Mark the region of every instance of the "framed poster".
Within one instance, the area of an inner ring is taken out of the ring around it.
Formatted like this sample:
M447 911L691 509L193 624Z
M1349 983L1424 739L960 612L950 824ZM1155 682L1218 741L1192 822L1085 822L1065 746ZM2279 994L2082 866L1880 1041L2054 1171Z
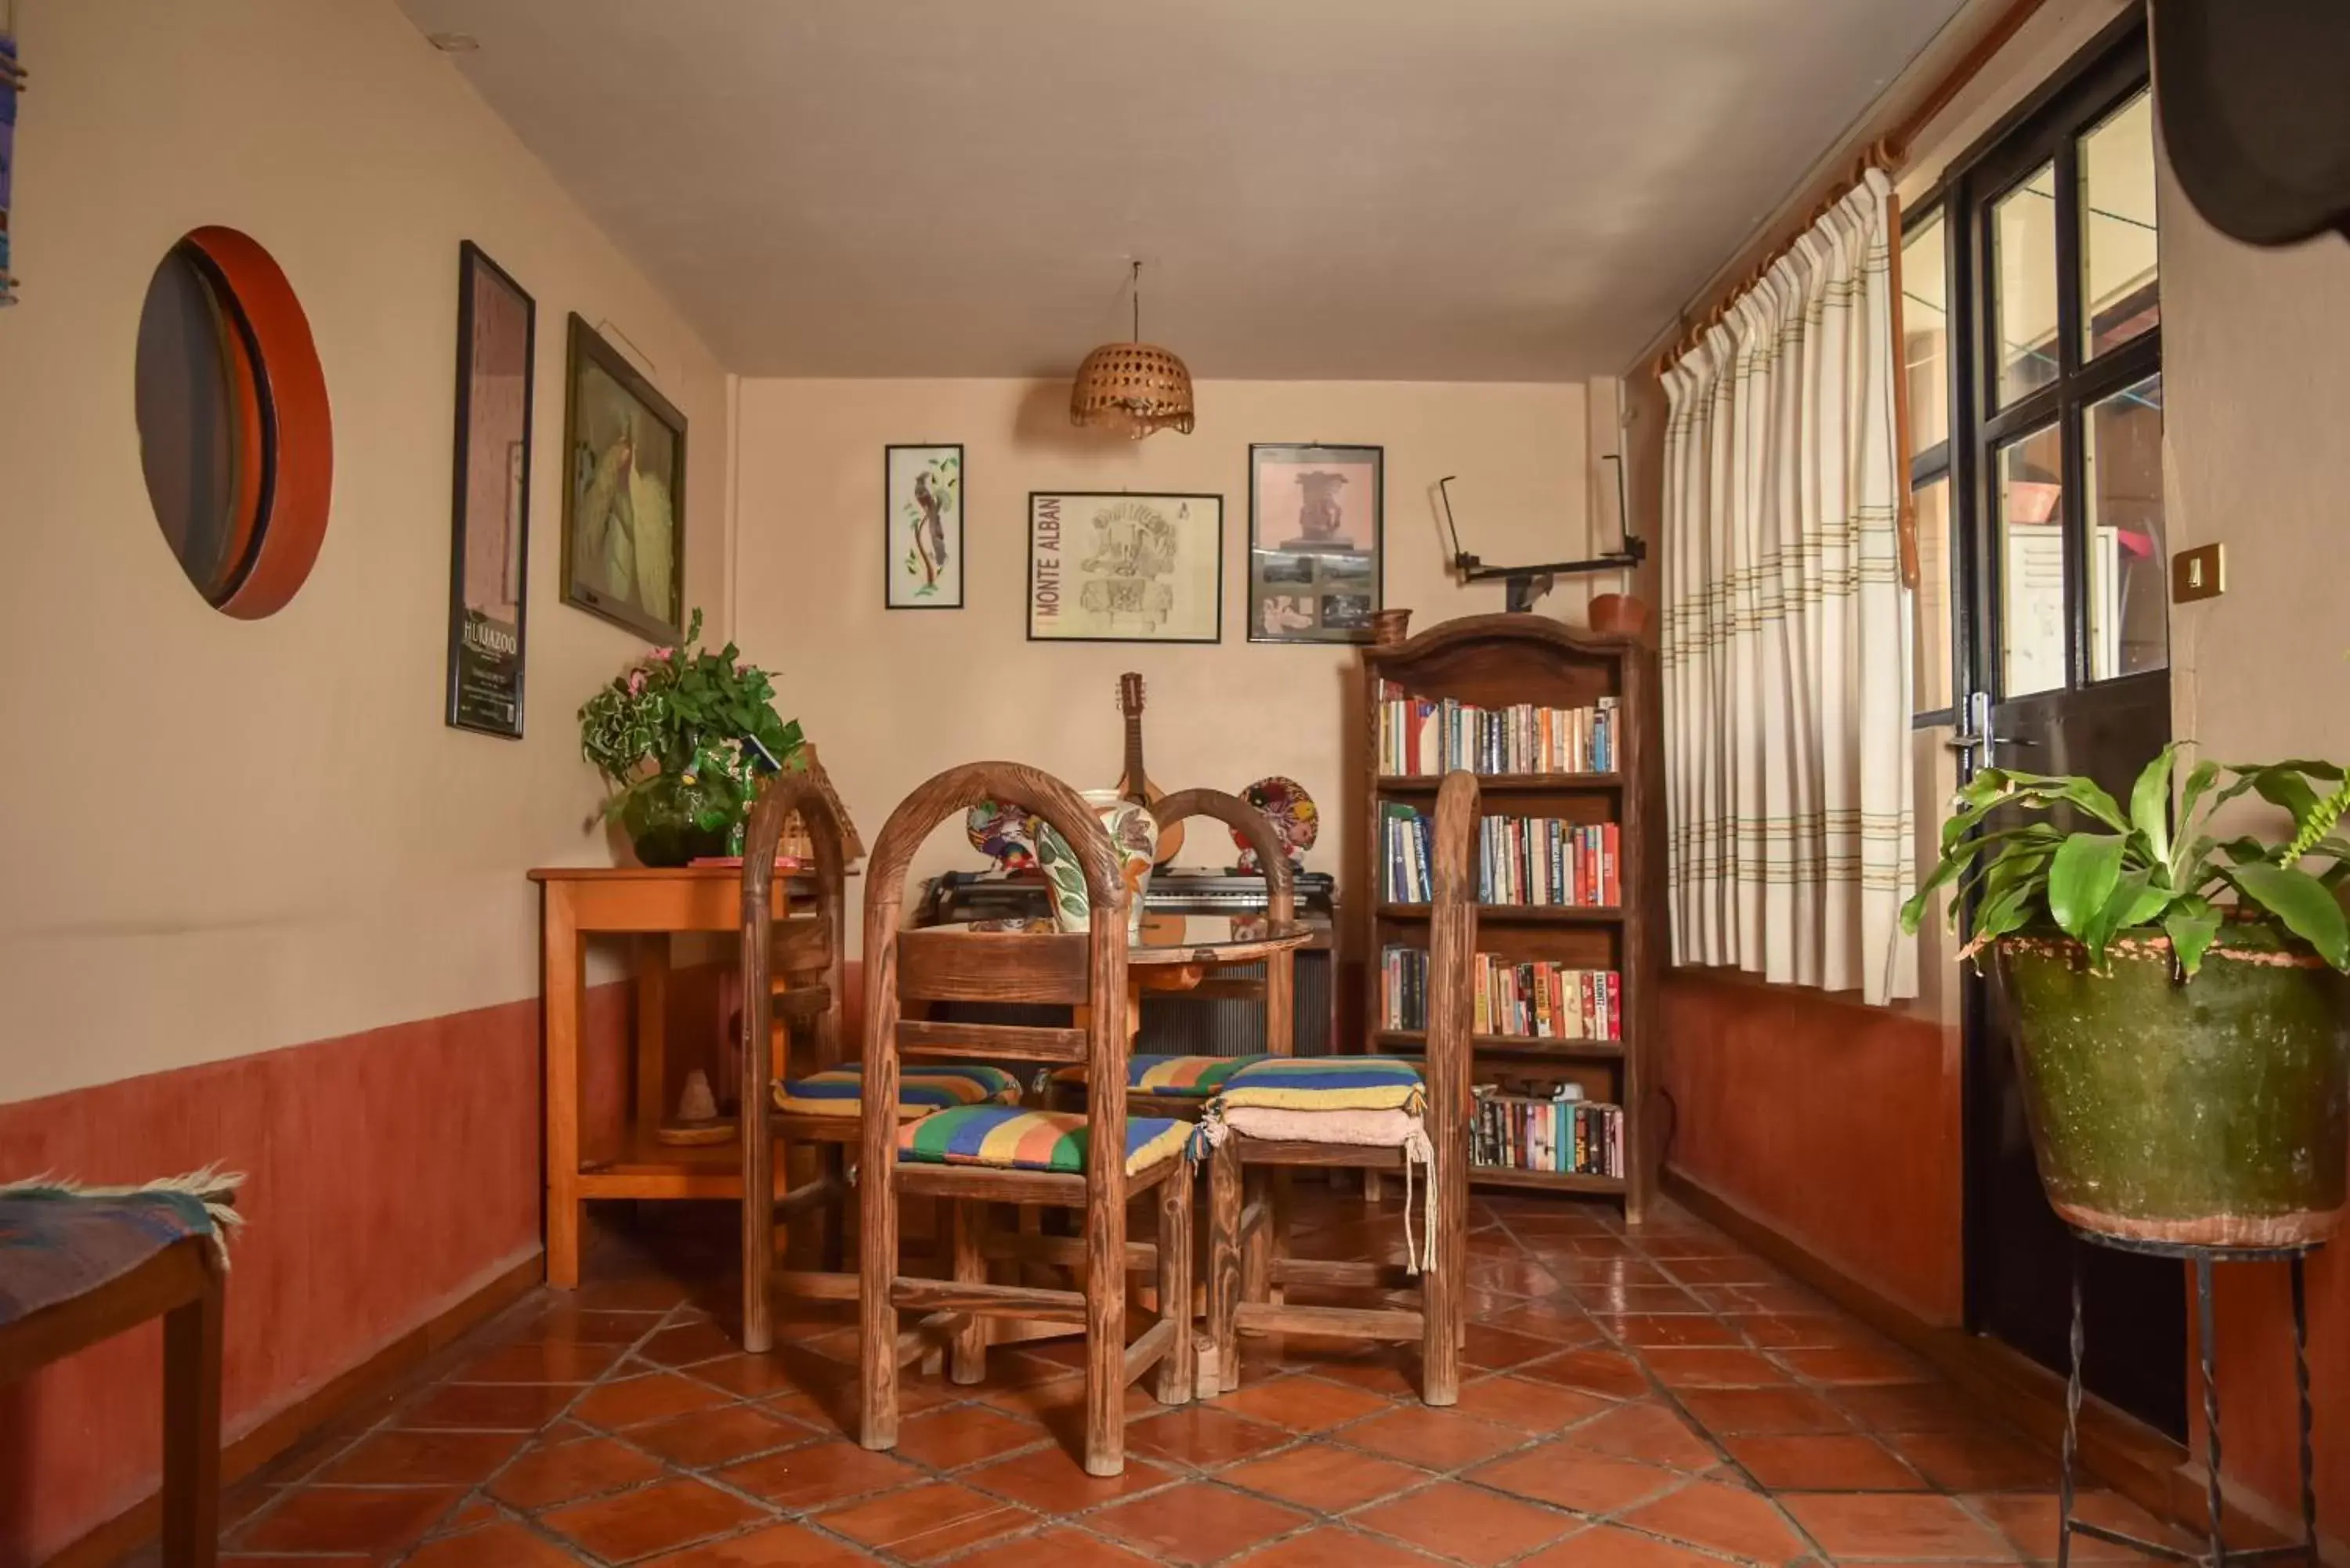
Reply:
M660 643L674 644L681 636L687 421L629 362L576 313L569 317L566 425L562 581L564 600Z
M1250 447L1249 641L1349 644L1369 640L1370 614L1383 606L1383 449L1377 446L1259 443Z
M456 369L452 568L445 721L450 726L516 740L523 736L529 500L528 487L535 361L535 301L472 241L461 244Z
M963 604L963 448L957 444L889 445L885 449L885 505L883 532L886 608L961 608Z
M1211 643L1221 641L1222 496L1211 494L1156 494L1033 491L1029 497L1028 639Z

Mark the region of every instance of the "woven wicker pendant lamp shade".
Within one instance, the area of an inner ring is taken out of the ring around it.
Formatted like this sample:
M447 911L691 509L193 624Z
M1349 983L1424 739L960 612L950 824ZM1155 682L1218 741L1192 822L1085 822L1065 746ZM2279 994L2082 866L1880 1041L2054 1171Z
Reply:
M1088 354L1076 373L1071 391L1070 415L1075 425L1119 431L1137 441L1159 430L1171 428L1187 435L1194 428L1195 410L1191 377L1182 360L1168 348L1138 341L1104 344ZM1139 281L1141 263L1135 262L1134 272L1136 337L1139 337Z

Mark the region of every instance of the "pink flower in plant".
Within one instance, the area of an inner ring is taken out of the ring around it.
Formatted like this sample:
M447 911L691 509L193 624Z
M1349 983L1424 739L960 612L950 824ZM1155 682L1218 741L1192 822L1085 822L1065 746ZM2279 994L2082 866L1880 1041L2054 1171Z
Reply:
M670 662L676 649L664 647L652 651L649 657L652 660L663 663Z
M628 691L632 697L641 695L647 680L647 673L640 670L631 673L628 681Z

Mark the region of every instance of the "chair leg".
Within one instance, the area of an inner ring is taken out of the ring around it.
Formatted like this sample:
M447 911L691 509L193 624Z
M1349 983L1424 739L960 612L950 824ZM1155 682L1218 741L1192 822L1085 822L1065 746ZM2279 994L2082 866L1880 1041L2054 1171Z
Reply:
M1265 1238L1263 1245L1267 1262L1266 1299L1278 1305L1285 1300L1285 1292L1281 1281L1282 1266L1288 1260L1290 1245L1289 1227L1293 1206L1293 1171L1278 1168L1269 1171L1264 1223Z
M1220 1391L1230 1392L1239 1386L1236 1311L1241 1296L1241 1227L1243 1173L1237 1151L1230 1138L1214 1148L1210 1158L1210 1234L1208 1334L1215 1353Z
M859 1442L866 1449L893 1449L898 1440L898 1356L899 1315L891 1296L898 1263L898 1217L892 1169L860 1161L859 1204Z
M1440 1407L1457 1404L1461 1376L1461 1284L1453 1250L1440 1235L1430 1248L1420 1279L1420 1293L1423 1322L1422 1355L1422 1396L1425 1405Z
M1261 1218L1257 1223L1247 1227L1242 1236L1241 1300L1263 1303L1271 1299L1270 1285L1271 1219L1270 1179L1273 1173L1268 1168L1260 1167L1243 1170L1242 1186L1244 1208L1254 1207Z
M960 1200L949 1204L952 1278L959 1283L985 1283L988 1271L983 1251L988 1217L986 1204L973 1200ZM986 1318L973 1312L952 1337L950 1362L950 1382L959 1386L977 1385L985 1378L989 1324Z
M1197 1376L1191 1307L1193 1171L1187 1162L1160 1184L1157 1237L1159 1251L1158 1294L1159 1320L1174 1324L1173 1338L1158 1368L1157 1397L1162 1405L1181 1405L1192 1399Z
M1125 1387L1124 1362L1127 1341L1128 1280L1122 1263L1126 1240L1126 1213L1121 1193L1119 1202L1090 1202L1087 1212L1087 1252L1084 1283L1087 1310L1085 1471L1101 1479L1121 1475L1124 1469Z
M205 1249L205 1285L197 1298L167 1313L164 1324L164 1469L162 1491L162 1555L166 1568L212 1568L218 1557L223 1312L223 1277L208 1240L180 1243Z
M817 1269L827 1272L842 1272L847 1251L844 1220L854 1189L847 1185L847 1147L835 1142L817 1146L818 1174L836 1195L832 1201L818 1205L808 1220L814 1238Z

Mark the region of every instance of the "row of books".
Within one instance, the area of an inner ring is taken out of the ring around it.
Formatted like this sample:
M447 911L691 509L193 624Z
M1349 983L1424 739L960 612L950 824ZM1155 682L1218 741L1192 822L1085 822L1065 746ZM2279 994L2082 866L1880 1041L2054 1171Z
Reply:
M1471 1128L1471 1161L1477 1166L1617 1178L1625 1174L1622 1109L1618 1105L1581 1100L1570 1084L1549 1096L1506 1093L1485 1085L1478 1087Z
M1481 824L1478 899L1482 903L1540 906L1615 907L1621 902L1618 825L1613 823L1588 825L1558 819L1488 816Z
M1480 822L1476 898L1482 904L1536 907L1615 907L1621 903L1620 833L1617 824L1585 825L1561 819L1491 816ZM1430 901L1432 890L1433 817L1404 803L1380 804L1380 845L1384 901L1419 905Z
M1618 971L1575 969L1546 961L1513 961L1482 952L1475 955L1472 977L1474 1033L1539 1040L1621 1041L1622 1037L1622 981ZM1382 1029L1425 1030L1427 1018L1428 954L1424 949L1392 944L1382 950Z
M1449 699L1413 698L1394 681L1381 682L1378 740L1380 772L1397 775L1432 775L1461 768L1488 775L1615 772L1617 768L1617 711L1614 696L1598 697L1596 706L1566 709L1522 704L1490 709Z

